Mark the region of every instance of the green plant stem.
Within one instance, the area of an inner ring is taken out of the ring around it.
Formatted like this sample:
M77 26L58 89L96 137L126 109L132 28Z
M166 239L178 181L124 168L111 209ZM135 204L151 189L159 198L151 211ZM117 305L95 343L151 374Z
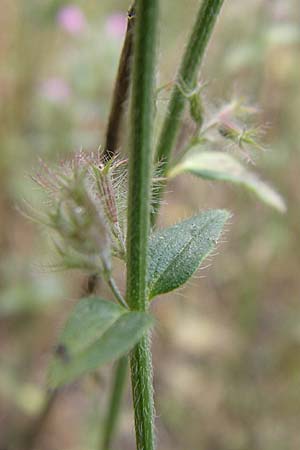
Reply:
M130 136L128 211L127 252L127 302L132 310L145 311L148 307L146 284L148 244L150 225L150 196L152 172L152 152L153 130L155 54L157 28L158 0L138 0L136 7L136 23L134 45L132 75L131 123ZM135 418L136 444L137 450L154 450L154 416L152 374L152 361L148 335L145 336L131 353L131 374L132 390Z
M198 74L203 58L205 51L224 0L203 0L193 29L181 62L178 73L176 82L173 88L157 146L155 158L156 162L161 161L161 176L164 177L167 172L170 155L175 143L184 109L187 98L183 91L194 90ZM158 195L158 201L164 192L165 183L161 183ZM158 207L151 218L154 223Z
M127 357L125 356L120 358L115 369L115 373L110 396L109 403L104 429L104 434L103 439L101 443L100 450L110 450L113 438L117 424L124 390L127 376L127 368L128 364Z
M153 385L152 366L152 359L150 343L151 339L149 334L142 338L142 339L133 351L130 360L131 376L133 400L135 417L136 447L137 450L155 450L154 413Z

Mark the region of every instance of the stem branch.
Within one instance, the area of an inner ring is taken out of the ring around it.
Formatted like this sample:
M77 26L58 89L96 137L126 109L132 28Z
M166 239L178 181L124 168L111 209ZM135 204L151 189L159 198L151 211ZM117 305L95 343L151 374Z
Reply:
M185 89L192 90L197 82L197 77L203 58L205 51L213 30L219 13L223 4L224 0L203 0L193 29L181 62L177 76L177 82L175 83L172 91L157 147L155 158L156 162L161 161L162 165L161 170L161 176L164 177L167 172L170 155L177 136L186 101L186 97L183 93L182 85ZM158 200L162 195L166 184L162 182L158 196ZM151 218L154 223L158 207Z

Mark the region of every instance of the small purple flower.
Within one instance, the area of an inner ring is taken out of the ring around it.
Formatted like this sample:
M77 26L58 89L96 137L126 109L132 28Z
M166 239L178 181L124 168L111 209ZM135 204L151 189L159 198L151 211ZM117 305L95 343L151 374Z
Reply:
M57 21L60 26L66 31L72 34L78 34L82 32L86 26L86 20L84 15L82 11L78 6L70 4L61 8L58 13L57 17Z
M126 29L127 19L125 15L121 13L116 12L108 17L105 24L105 29L108 35L115 38L121 38L124 36Z
M60 103L65 103L70 97L71 93L70 88L66 81L61 78L55 77L44 80L41 85L41 93L48 99L55 102Z

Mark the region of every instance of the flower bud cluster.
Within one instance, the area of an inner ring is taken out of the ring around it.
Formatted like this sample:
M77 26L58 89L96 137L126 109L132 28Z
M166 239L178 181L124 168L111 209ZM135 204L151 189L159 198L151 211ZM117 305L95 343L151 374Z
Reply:
M243 105L239 100L234 100L220 110L216 118L219 133L223 137L232 141L242 148L246 145L250 146L256 149L262 150L263 148L258 141L259 133L257 127L248 127L243 123L241 122L240 117L245 115L249 115L257 112L256 109Z
M51 168L44 162L40 161L40 170L33 178L46 196L46 211L30 215L54 232L53 241L61 260L59 266L65 268L79 268L98 273L101 269L109 273L111 266L111 255L125 257L124 230L118 216L122 208L119 204L125 179L124 173L124 161L120 162L115 159L107 163L101 161L101 154L78 152L71 160L62 162L58 167Z
M237 147L240 152L249 160L253 159L250 150L265 150L259 141L263 131L262 127L253 126L253 115L258 114L258 109L248 105L241 99L237 98L219 108L206 119L203 124L191 138L185 152L195 144L205 144L210 143L219 145L221 137L232 144Z

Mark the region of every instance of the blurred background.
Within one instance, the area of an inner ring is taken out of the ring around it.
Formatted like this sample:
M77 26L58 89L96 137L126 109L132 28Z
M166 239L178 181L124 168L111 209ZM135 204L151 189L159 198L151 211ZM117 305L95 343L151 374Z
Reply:
M283 194L288 206L287 215L279 215L237 187L182 176L171 183L160 223L168 225L203 208L226 207L234 213L217 256L179 293L171 293L157 300L153 308L159 323L153 338L157 416L158 448L166 450L295 450L300 448L300 288L299 269L300 255L299 178L300 156L300 9L298 0L231 0L226 2L203 66L201 78L208 83L205 92L205 108L211 112L236 96L242 96L259 109L257 122L264 130L263 142L267 149L250 156L257 171ZM84 274L48 271L47 237L17 211L23 197L30 199L37 195L29 178L41 157L47 161L56 161L77 150L96 150L103 140L113 85L126 23L127 0L91 0L68 2L61 0L1 0L0 37L0 143L1 147L0 170L0 450L21 449L26 436L38 421L45 401L45 372L59 331L74 301L80 297L85 278ZM64 389L53 404L36 447L41 450L94 450L98 449L112 366L100 371L97 378L88 377ZM172 80L199 1L163 0L162 5L158 78L159 86ZM115 450L129 450L135 447L129 388L125 398ZM167 91L161 97L162 108L168 96Z

